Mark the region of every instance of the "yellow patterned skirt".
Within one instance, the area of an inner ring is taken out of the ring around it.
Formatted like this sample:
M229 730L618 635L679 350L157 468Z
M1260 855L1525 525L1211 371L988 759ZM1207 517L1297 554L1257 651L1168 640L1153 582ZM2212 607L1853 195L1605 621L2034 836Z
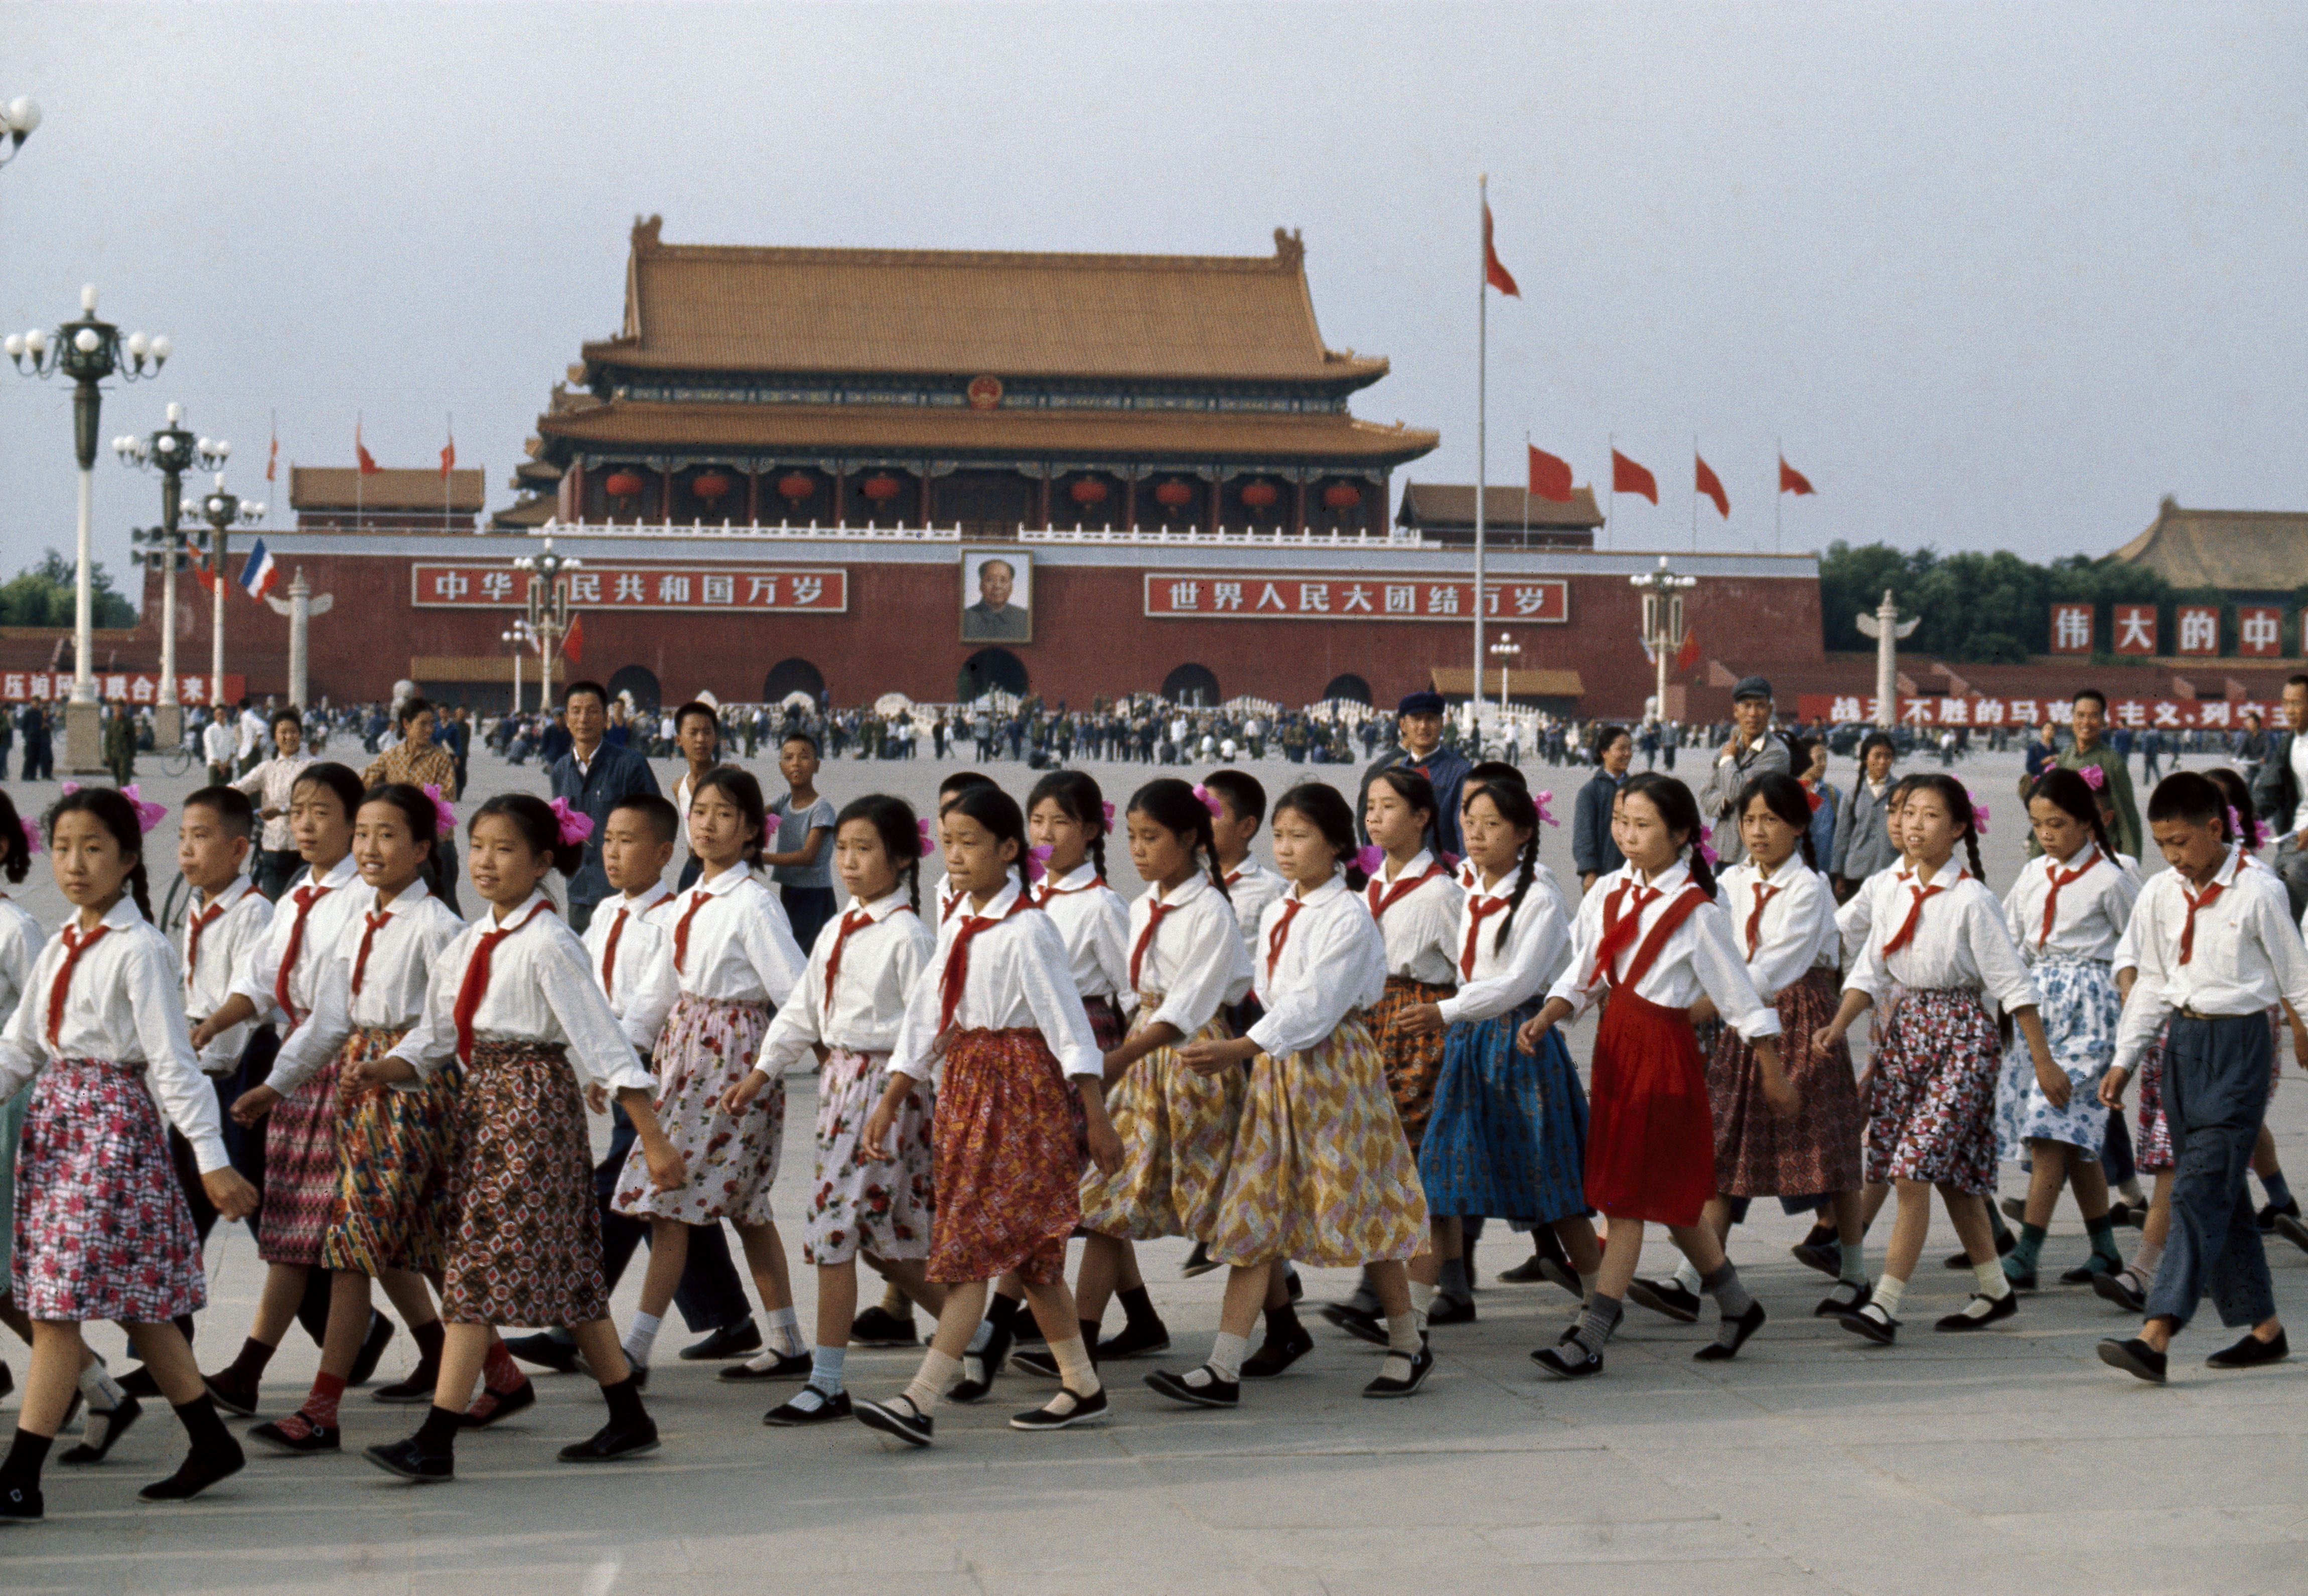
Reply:
M1210 1077L1180 1064L1175 1048L1157 1048L1133 1063L1108 1091L1107 1108L1124 1150L1123 1165L1110 1176L1090 1165L1081 1183L1082 1227L1094 1234L1139 1240L1180 1236L1209 1240L1236 1141L1245 1092L1246 1071L1231 1066ZM1191 1040L1227 1041L1238 1034L1222 1010ZM1142 997L1129 1035L1135 1037L1160 1006L1160 996Z
M354 1090L347 1065L383 1057L406 1034L403 1029L364 1028L355 1031L339 1056L337 1119L338 1187L322 1238L321 1264L329 1269L376 1275L383 1268L438 1272L444 1264L446 1237L454 1226L455 1202L451 1188L463 1069L454 1061L409 1091L383 1086Z
M1362 1017L1353 1014L1317 1048L1279 1059L1262 1053L1253 1060L1236 1140L1210 1243L1211 1255L1230 1265L1244 1266L1287 1258L1318 1268L1411 1258L1428 1239L1429 1213L1423 1187L1389 1089L1382 1062Z

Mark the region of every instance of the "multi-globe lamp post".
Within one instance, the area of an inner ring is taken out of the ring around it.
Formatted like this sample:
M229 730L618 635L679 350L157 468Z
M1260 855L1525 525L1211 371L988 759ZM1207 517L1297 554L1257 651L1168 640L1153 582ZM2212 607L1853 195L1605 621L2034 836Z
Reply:
M148 568L156 566L161 571L163 615L159 687L154 715L155 745L168 747L182 739L183 727L176 669L177 616L177 574L185 564L185 540L180 530L183 474L189 470L218 470L229 453L229 444L198 436L182 426L182 406L168 405L166 424L144 439L127 435L113 440L112 448L125 464L158 470L162 479L162 523L155 529L132 531L132 563Z
M42 113L38 104L29 97L20 96L0 106L0 134L5 134L4 146L0 146L0 166L4 166L15 157L24 142L41 123Z
M212 707L225 703L224 665L226 597L228 582L228 560L229 531L237 524L253 524L263 518L265 505L244 501L227 490L222 471L215 473L212 488L194 500L193 509L209 525L209 561L213 590L211 679L209 696ZM220 460L229 453L228 442L212 445Z
M1654 571L1630 577L1631 584L1641 592L1642 640L1652 654L1656 677L1654 715L1663 731L1668 722L1666 691L1670 667L1686 634L1683 592L1695 586L1697 579L1670 571L1666 556L1661 556Z
M564 574L582 568L582 560L556 554L548 537L537 555L518 556L512 562L515 569L530 574L524 625L535 642L540 656L540 709L550 703L552 663L558 639L565 637L570 623L568 582Z
M92 490L103 380L115 375L132 382L157 375L173 350L169 338L136 332L123 337L116 325L97 318L95 287L82 288L81 318L61 324L52 334L39 328L9 335L0 343L22 375L45 378L59 374L73 381L74 444L79 470L74 680L66 713L65 765L74 773L101 772L99 713L92 669Z

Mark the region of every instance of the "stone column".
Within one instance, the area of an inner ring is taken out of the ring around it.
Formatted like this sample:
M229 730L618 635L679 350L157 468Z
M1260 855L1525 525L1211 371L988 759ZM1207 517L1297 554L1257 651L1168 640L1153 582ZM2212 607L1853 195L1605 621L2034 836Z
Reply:
M288 692L290 704L300 709L308 706L309 621L312 616L328 613L333 604L333 594L314 595L300 566L296 569L285 600L267 595L266 603L276 612L289 619Z

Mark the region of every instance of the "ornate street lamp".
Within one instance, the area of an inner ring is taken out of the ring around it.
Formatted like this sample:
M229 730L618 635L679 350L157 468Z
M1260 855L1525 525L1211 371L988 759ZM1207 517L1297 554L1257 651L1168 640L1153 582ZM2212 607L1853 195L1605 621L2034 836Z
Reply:
M60 374L74 381L74 442L79 470L74 682L66 716L66 764L75 773L101 772L99 713L92 669L91 527L93 469L97 454L102 380L118 375L129 382L157 375L172 351L171 340L135 332L124 339L116 325L96 318L96 289L92 285L82 288L82 317L60 325L53 335L37 328L0 341L21 374L42 378Z
M154 719L155 743L167 747L182 739L182 716L177 696L176 582L177 571L185 565L185 541L180 531L182 475L189 469L218 470L228 453L230 445L197 436L181 426L182 406L172 402L167 409L167 424L146 438L125 436L113 439L112 447L123 463L158 470L161 474L163 522L157 529L132 531L132 565L149 568L157 565L162 573L164 616L161 641L160 683Z
M1654 572L1631 577L1631 583L1642 592L1642 639L1652 652L1656 669L1655 715L1663 729L1666 721L1666 693L1670 663L1685 634L1684 591L1696 586L1696 578L1672 573L1666 556L1661 556Z
M514 557L513 568L531 574L533 579L528 586L525 625L535 639L540 656L540 709L549 706L553 660L558 639L566 635L570 621L567 574L582 568L581 559L561 556L554 551L551 538L546 538L539 554Z
M261 503L246 503L226 490L222 471L217 472L212 489L194 501L194 509L209 526L208 555L213 586L211 679L210 695L211 706L224 703L224 654L226 594L228 584L228 556L229 530L237 524L253 524L263 518L266 507ZM220 458L229 453L229 444L220 442L212 446Z
M13 160L23 143L41 123L41 111L38 104L29 97L21 96L0 107L0 132L6 135L5 148L0 148L0 167Z
M1510 678L1512 659L1522 651L1521 645L1512 643L1510 634L1501 632L1497 642L1489 646L1489 653L1502 658L1502 690L1500 707L1503 725L1510 708ZM1480 697L1478 683L1477 697Z
M512 713L517 718L521 712L522 689L521 663L523 653L536 643L524 617L514 621L512 627L501 634L501 641L510 647L512 654L513 672Z

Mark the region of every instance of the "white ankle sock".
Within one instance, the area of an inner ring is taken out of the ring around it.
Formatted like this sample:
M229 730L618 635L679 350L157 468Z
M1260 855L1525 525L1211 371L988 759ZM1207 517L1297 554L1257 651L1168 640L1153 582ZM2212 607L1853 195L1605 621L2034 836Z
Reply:
M1701 1271L1686 1257L1674 1272L1673 1278L1675 1283L1694 1295L1701 1293Z
M103 1361L98 1360L90 1363L78 1376L78 1385L91 1412L110 1412L125 1399L125 1392L110 1377Z
M2144 1280L2152 1280L2158 1270L2165 1249L2163 1244L2152 1244L2144 1239L2139 1243L2131 1263L2131 1269Z
M926 1351L920 1369L903 1393L921 1415L929 1416L960 1375L960 1361L932 1347Z
M1423 1329L1431 1313L1432 1304L1440 1288L1412 1281L1408 1287L1413 1312L1419 1326Z
M661 1316L636 1311L631 1328L622 1344L624 1353L630 1363L640 1367L648 1367L653 1345L661 1324Z
M1877 1280L1872 1298L1887 1317L1897 1320L1907 1281L1886 1273Z
M1238 1382L1242 1366L1249 1352L1248 1338L1221 1331L1215 1336L1208 1364L1210 1369L1227 1383Z
M1050 1353L1060 1369L1062 1387L1083 1397L1098 1394L1103 1386L1083 1338L1079 1334L1064 1342L1048 1343Z
M1993 1300L1999 1300L2011 1292L2010 1280L2000 1259L1990 1259L1987 1263L1973 1264L1973 1268L1980 1294Z
M787 1357L796 1356L808 1350L808 1344L798 1329L796 1310L789 1306L767 1315L764 1324L764 1333L767 1343Z

